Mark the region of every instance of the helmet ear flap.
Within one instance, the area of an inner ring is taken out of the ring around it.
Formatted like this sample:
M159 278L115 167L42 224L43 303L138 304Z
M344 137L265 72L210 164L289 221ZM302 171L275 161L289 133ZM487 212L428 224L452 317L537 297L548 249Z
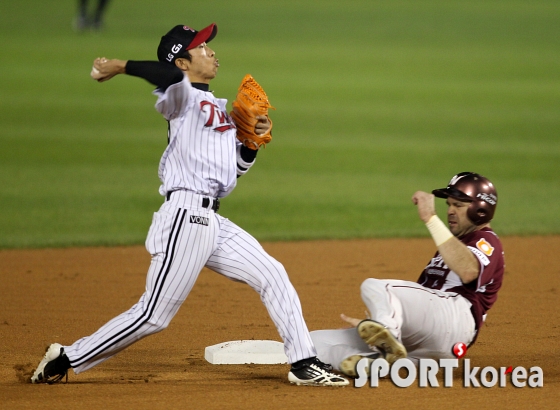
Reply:
M481 225L488 222L492 219L493 215L492 209L488 205L485 201L473 201L469 207L467 211L467 217L476 225Z
M487 221L488 212L484 208L484 203L477 201L470 205L467 214L469 218L475 225L479 225Z
M480 217L478 213L477 207L474 207L471 202L467 210L467 216L470 221L476 225L479 225Z

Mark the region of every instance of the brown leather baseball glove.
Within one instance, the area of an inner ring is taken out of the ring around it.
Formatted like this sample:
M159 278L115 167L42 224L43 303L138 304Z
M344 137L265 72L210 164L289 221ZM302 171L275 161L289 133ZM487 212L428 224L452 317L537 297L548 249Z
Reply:
M271 132L272 126L272 122L268 116L268 109L275 109L270 103L264 90L250 74L246 74L239 87L236 98L232 103L233 108L230 114L237 128L237 138L247 147L254 150L258 150L262 146L266 146L272 139ZM257 116L266 116L270 123L269 129L264 133L259 135L255 132L255 128L258 121Z

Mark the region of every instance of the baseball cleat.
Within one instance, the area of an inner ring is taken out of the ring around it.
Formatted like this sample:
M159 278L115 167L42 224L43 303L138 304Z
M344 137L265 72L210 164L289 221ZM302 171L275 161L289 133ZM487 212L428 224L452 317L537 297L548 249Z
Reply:
M374 360L382 356L380 353L373 353L375 354L365 356L359 355L354 355L350 356L342 361L339 365L341 372L350 377L358 377L357 367L358 363L361 359L367 359L367 364L365 367L365 371L369 378L370 373L371 365Z
M375 346L383 352L388 363L391 364L399 359L407 357L407 353L405 348L391 333L386 327L379 323L369 319L366 319L358 324L357 329L359 335L365 343L371 346Z
M348 380L342 377L332 373L332 366L325 364L315 357L292 365L291 369L288 375L288 379L292 384L314 386L345 386L349 384Z
M46 350L46 352L31 378L31 383L43 383L52 384L60 381L65 375L67 380L67 373L70 366L69 360L65 354L63 346L57 343L53 343Z

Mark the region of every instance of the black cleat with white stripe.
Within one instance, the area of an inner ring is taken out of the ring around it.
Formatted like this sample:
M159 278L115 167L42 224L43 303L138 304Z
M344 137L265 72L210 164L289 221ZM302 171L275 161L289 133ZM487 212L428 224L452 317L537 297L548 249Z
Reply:
M67 382L67 373L71 366L68 358L64 352L64 348L59 343L54 343L48 347L44 356L31 378L31 383L44 383L51 384L61 381L65 376Z
M332 366L322 363L318 358L314 357L309 359L305 359L291 365L291 369L288 375L288 380L293 384L299 385L320 386L345 386L349 384L348 380L332 372Z

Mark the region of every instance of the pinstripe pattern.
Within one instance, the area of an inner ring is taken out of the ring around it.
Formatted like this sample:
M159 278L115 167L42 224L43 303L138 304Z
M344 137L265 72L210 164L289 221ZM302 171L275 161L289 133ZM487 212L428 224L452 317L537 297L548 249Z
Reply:
M177 246L178 233L184 221L185 211L179 209L174 216L169 238L166 244L166 251L157 263L152 263L148 277L154 277L154 281L151 292L147 290L142 296L139 302L128 311L110 321L91 336L80 339L71 346L65 349L71 360L72 365L77 372L85 370L110 357L140 338L135 335L139 333L145 333L144 327L149 326L150 319L153 318L157 300L160 296L166 279L169 274L171 264L174 258ZM155 276L151 273L155 271Z
M202 207L203 199L227 196L235 186L240 164L244 174L252 164L241 161L234 127L229 116L225 112L226 100L217 99L210 93L193 88L185 76L185 80L168 88L165 93L155 92L159 99L155 106L169 123L167 147L160 162L159 175L162 182L160 193L165 196L172 191L170 197L154 215L146 240L146 249L153 256L147 276L146 290L138 302L127 311L111 320L96 332L64 348L75 373L80 373L102 362L142 338L166 328L190 292L204 265L229 278L249 284L258 293L285 344L285 351L290 363L317 355L302 314L299 298L283 266L269 255L253 237L233 223L210 210Z
M176 201L165 202L159 212L155 214L146 243L148 249L154 251L147 278L146 291L132 308L109 322L92 335L81 339L65 349L76 373L86 370L107 359L142 338L166 328L190 292L199 274L209 257L218 232L215 226L206 226L188 223L189 215L211 217L214 213L200 206L192 207L191 203L203 198L197 195L189 195L186 191L183 195L175 194Z
M314 356L316 352L303 317L300 301L282 265L268 254L256 240L232 222L201 206L203 196L184 191L179 191L172 194L170 201L165 202L154 217L146 242L146 247L153 255L147 279L146 291L132 308L109 322L92 335L81 339L65 349L75 372L80 373L102 362L142 338L166 328L192 289L201 269L205 266L229 278L249 284L260 296L285 344L285 351L290 363ZM190 215L208 217L209 226L188 223Z
M229 278L246 283L259 293L260 297L284 342L286 355L291 363L316 355L303 315L299 298L283 266L269 255L255 239L230 221L219 217L223 220L217 248L207 263L207 267Z
M236 131L230 118L226 111L226 100L217 98L210 92L206 92L192 88L186 77L184 81L173 85L163 94L158 94L156 107L169 122L169 144L160 161L159 176L162 183L160 190L161 194L179 189L185 189L213 197L225 197L235 188L237 177L237 156L236 147L240 144L236 138Z

